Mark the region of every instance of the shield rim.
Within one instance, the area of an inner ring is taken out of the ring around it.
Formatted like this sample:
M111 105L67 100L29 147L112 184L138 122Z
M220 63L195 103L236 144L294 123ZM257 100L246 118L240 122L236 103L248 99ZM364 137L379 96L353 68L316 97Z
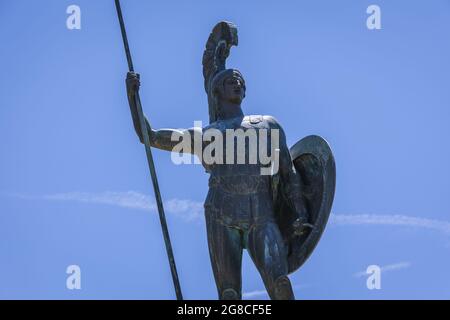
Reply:
M327 141L323 138L317 135L311 135L303 138L293 145L290 150L292 160L295 166L295 160L302 155L310 154L319 160L322 168L322 178L323 188L321 201L317 216L318 217L314 224L321 227L311 231L301 245L300 249L293 252L288 256L289 266L289 273L296 271L303 265L310 256L319 242L327 224L330 215L334 197L336 182L336 169L334 157L331 149ZM288 244L291 245L292 239Z

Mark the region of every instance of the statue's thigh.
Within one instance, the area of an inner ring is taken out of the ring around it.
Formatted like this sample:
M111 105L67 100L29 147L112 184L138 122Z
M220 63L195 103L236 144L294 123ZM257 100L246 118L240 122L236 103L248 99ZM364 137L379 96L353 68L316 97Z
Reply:
M234 289L239 296L241 293L241 280L242 246L241 235L239 230L225 226L215 219L207 219L208 244L212 266L217 286L219 291L219 295L222 295L224 290L229 289Z
M288 270L287 249L284 243L281 233L277 224L271 220L265 223L253 226L248 235L248 250L251 257L262 277L265 283L276 280L279 276L284 276L288 274Z

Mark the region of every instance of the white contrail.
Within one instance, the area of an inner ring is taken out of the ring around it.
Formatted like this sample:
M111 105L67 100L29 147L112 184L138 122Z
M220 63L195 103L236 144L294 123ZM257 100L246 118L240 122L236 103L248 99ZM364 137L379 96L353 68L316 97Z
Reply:
M16 194L11 196L19 197L25 199L38 199L56 201L69 201L85 203L102 204L110 205L127 208L157 212L157 206L150 196L135 191L117 192L107 191L105 192L96 193L82 192L75 192L59 193L40 196L31 196ZM200 221L203 216L203 204L200 202L175 198L169 200L164 203L165 208L167 212L181 217L187 221Z
M113 205L122 207L146 210L156 210L156 207L149 197L143 194L134 191L120 192L112 192L109 191L98 193L76 192L60 193L41 196L43 199L48 200L69 201Z
M268 298L270 298L269 297L266 290L265 289L263 290L257 290L245 292L242 295L242 297L248 299L252 299L256 297L265 296ZM300 289L311 287L311 285L305 284L303 285L296 285L292 286L292 287L294 291Z
M380 225L403 226L415 227L428 229L441 232L446 234L450 234L450 222L442 220L438 220L402 215L386 215L364 214L347 215L339 214L332 214L330 217L330 222L335 225Z
M89 203L113 205L121 207L152 211L156 213L157 209L156 204L150 196L135 191L117 192L107 191L98 193L80 192L72 192L51 194L42 196L30 196L18 194L10 194L8 195L28 199L39 199L59 201L71 201ZM450 222L442 220L438 220L404 215L353 214L336 214L332 213L330 217L330 224L337 225L382 225L399 226L423 228L444 233L450 236ZM203 204L198 201L174 198L169 200L164 203L167 212L181 217L187 221L200 221L203 217Z
M408 268L412 265L411 264L410 262L400 262L398 263L387 265L380 267L380 270L382 273L385 272L398 270ZM361 271L354 274L354 277L360 277L367 276L367 272L365 271Z
M242 295L243 298L251 299L260 296L267 295L267 291L265 290L253 290L255 291L244 292Z

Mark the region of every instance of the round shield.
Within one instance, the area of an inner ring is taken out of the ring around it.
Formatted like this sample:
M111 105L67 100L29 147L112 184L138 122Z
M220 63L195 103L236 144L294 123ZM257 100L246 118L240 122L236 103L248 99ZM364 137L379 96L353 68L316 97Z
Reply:
M304 138L299 141L290 149L292 160L301 180L302 188L302 197L309 215L309 223L313 224L314 228L307 230L303 235L299 236L295 235L292 225L297 217L296 214L283 194L283 182L280 183L280 192L278 194L276 203L277 213L277 221L284 239L288 246L289 273L296 271L307 259L311 254L318 243L327 223L330 213L334 196L336 176L335 161L331 150L327 142L322 138L316 135L312 135Z

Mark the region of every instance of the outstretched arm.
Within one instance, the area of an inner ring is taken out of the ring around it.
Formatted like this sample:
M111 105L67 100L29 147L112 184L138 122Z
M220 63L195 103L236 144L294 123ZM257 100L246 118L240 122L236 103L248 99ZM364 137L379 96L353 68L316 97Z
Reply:
M148 132L151 146L160 149L168 151L172 151L174 147L180 142L180 137L190 137L191 149L190 147L191 153L194 153L193 142L195 137L193 128L189 129L170 129L152 130L146 117L145 116L146 129ZM137 135L142 143L144 143L143 139L142 132L137 110L136 101L136 95L139 90L140 84L140 78L139 74L132 72L128 72L126 80L127 89L127 93L133 124ZM178 137L179 139L173 139L173 137Z

